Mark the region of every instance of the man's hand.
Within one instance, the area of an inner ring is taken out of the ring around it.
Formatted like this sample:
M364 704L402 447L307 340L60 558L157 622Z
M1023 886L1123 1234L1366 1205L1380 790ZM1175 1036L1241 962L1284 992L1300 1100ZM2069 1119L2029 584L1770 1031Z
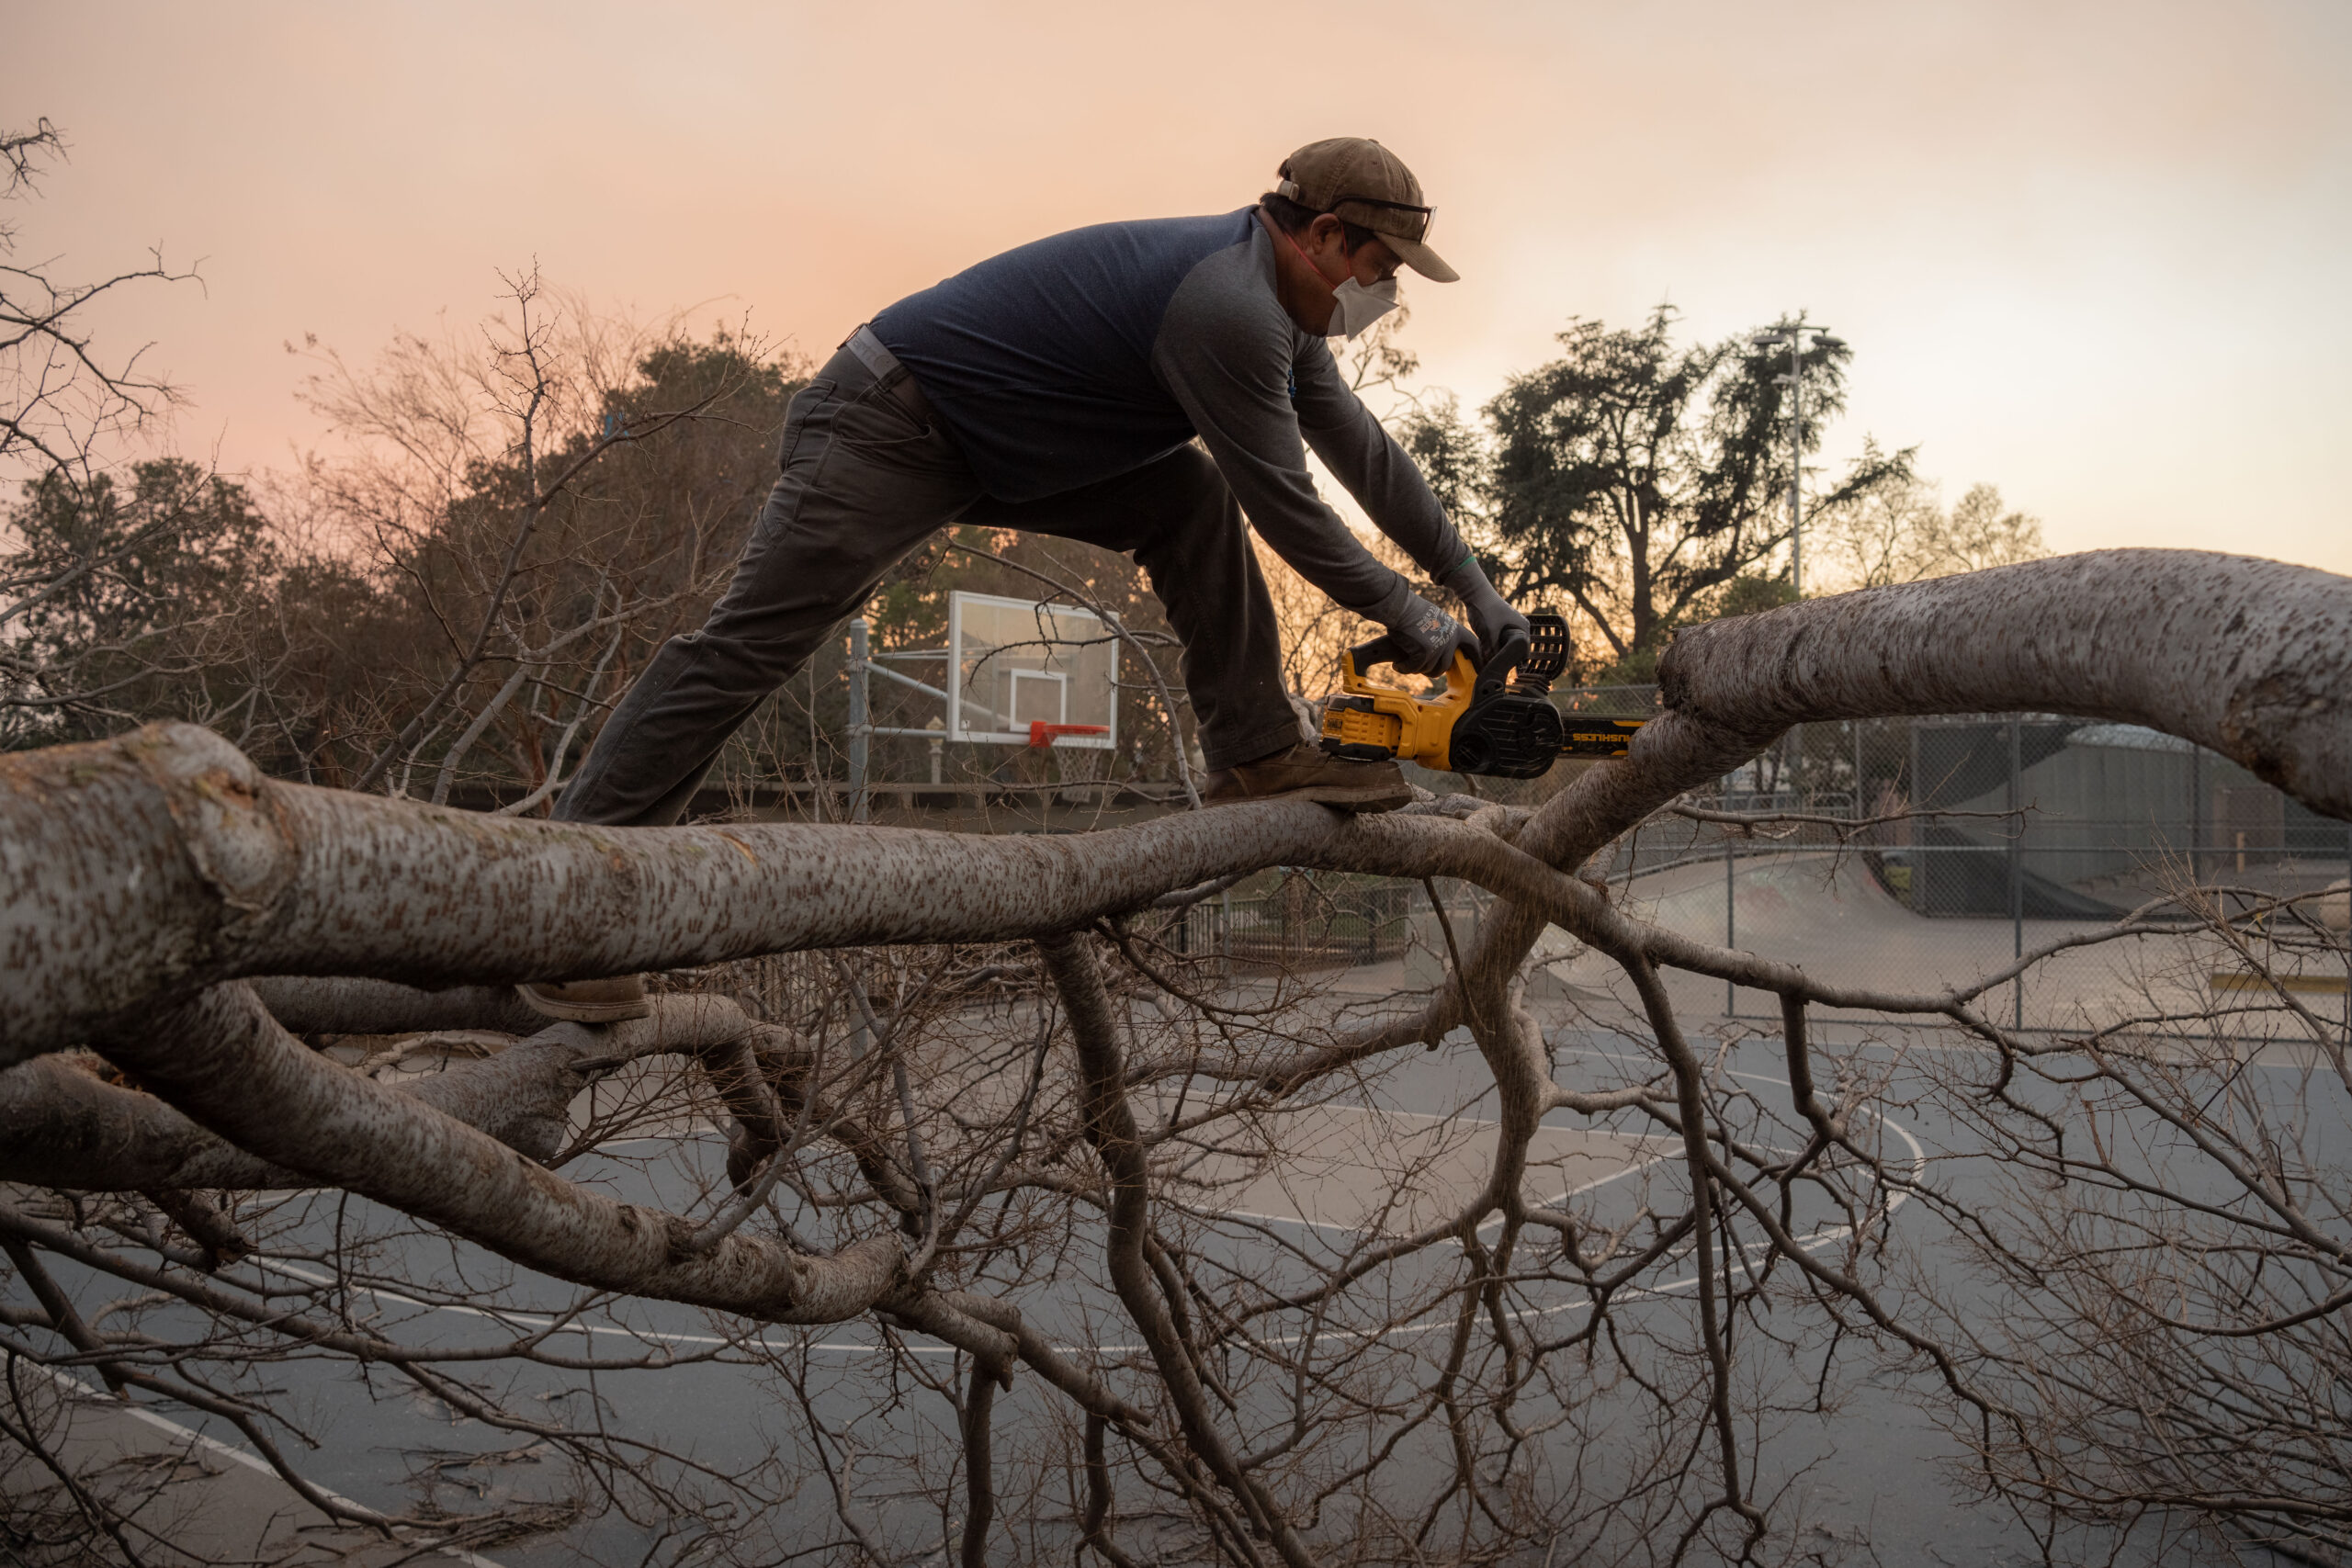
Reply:
M1480 668L1494 655L1506 634L1514 627L1524 637L1530 630L1530 619L1500 596L1474 559L1467 559L1440 581L1460 598L1478 637Z
M1404 609L1386 629L1399 649L1391 662L1401 674L1439 675L1450 670L1456 649L1471 652L1475 660L1478 646L1477 637L1443 611L1417 594L1409 594Z

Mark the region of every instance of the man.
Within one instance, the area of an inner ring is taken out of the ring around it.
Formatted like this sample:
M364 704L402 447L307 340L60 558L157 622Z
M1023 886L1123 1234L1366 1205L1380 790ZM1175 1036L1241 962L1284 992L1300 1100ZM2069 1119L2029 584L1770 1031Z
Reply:
M1281 681L1278 628L1242 520L1333 601L1389 630L1404 672L1441 672L1474 637L1370 554L1317 493L1305 459L1309 446L1385 533L1462 601L1485 647L1523 619L1494 592L1410 459L1342 382L1325 337L1352 337L1395 303L1399 265L1442 283L1458 276L1425 243L1432 212L1411 172L1375 141L1339 137L1299 149L1259 205L1222 216L1113 223L1067 232L1005 253L891 306L854 334L791 402L780 450L781 476L752 533L731 584L700 631L668 641L607 722L554 814L560 820L621 825L674 823L731 732L869 597L886 570L941 526L956 522L1031 530L1133 553L1183 643L1182 670L1215 804L1283 796L1353 810L1389 810L1411 795L1395 763L1340 761L1304 738ZM633 978L526 987L526 998L548 1015L594 1023L644 1013L642 987Z

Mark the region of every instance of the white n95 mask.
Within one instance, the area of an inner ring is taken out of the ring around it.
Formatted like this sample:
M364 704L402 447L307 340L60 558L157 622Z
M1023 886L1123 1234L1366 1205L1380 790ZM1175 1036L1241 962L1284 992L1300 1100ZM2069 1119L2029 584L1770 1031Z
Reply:
M1326 337L1353 339L1398 305L1398 282L1393 276L1368 287L1350 276L1334 288L1334 309L1325 333Z

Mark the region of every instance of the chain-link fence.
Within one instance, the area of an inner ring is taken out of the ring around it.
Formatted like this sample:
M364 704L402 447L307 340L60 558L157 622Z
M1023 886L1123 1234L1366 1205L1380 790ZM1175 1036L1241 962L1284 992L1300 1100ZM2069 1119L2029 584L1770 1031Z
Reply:
M2201 1019L2212 1033L2285 1010L2338 1030L2345 1024L2346 882L2352 875L2352 826L2315 814L2227 759L2153 729L2051 715L1963 715L1806 726L1721 784L1706 808L1778 819L1749 828L1670 817L1611 847L1605 874L1629 906L1675 930L1803 966L1815 978L1863 990L1917 996L1975 986L2047 951L2020 976L1988 992L1976 1005L2011 1027L2056 1032L2106 1026L2132 1018ZM1714 1009L1736 1017L1777 1018L1773 998L1716 986ZM2228 938L2205 927L2200 915L2268 909L2254 938ZM2128 941L2068 945L2132 918L2153 929ZM1571 982L1602 979L1589 958L1564 966Z
M1384 878L1277 868L1252 875L1226 892L1193 904L1160 940L1192 956L1223 956L1238 973L1255 969L1376 965L1404 957L1413 942L1417 906L1426 907L1419 885Z
M2222 1032L2237 1012L2275 1011L2281 994L2331 1029L2343 1026L2346 991L2342 940L2352 870L2352 828L2313 813L2223 757L2141 727L2041 714L1973 715L1806 725L1691 802L1696 814L1663 817L1612 845L1594 866L1627 907L1688 935L1801 965L1815 978L1871 992L1917 997L1976 987L2046 949L2059 948L1979 998L1980 1010L2017 1028L2065 1031L2131 1017L2205 1018ZM1229 973L1398 964L1404 983L1431 984L1442 976L1443 933L1417 884L1276 868L1197 904L1170 922L1162 941L1189 954L1224 958ZM1173 789L1089 793L1065 780L1029 786L1069 820L1035 803L937 824L995 830L1072 830L1183 807ZM2281 901L2315 940L2292 952L2192 931L2198 908L2239 911ZM1432 789L1537 807L1592 763L1567 761L1536 781L1475 779L1408 768L1415 782ZM1540 974L1570 996L1595 998L1622 986L1600 959L1554 941ZM1611 685L1559 692L1565 709L1599 717L1655 713L1655 687ZM1773 998L1722 987L1703 995L1679 979L1678 1006L1741 1019L1776 1017ZM932 819L944 808L922 790L886 783L873 786L894 820ZM1484 894L1440 880L1457 943L1475 933ZM2135 913L2154 930L2130 941L2066 946ZM1708 812L1760 819L1747 825L1704 819ZM1059 766L1057 753L1021 761Z
M1714 787L1611 845L1591 867L1623 907L1683 934L1799 965L1817 980L1880 995L1931 998L1997 978L1973 1004L1985 1016L2027 1031L2075 1031L2163 1018L2171 1029L2222 1034L2346 1026L2346 927L2352 915L2352 826L2315 814L2225 758L2149 728L2050 715L1965 715L1805 726ZM1553 933L1540 952L1536 977L1577 1001L1631 1003L1611 964ZM1778 1021L1773 996L1681 976L1676 1001L1685 1015ZM1416 783L1533 806L1566 785L1577 763L1534 781L1471 780L1415 771ZM1421 961L1408 967L1418 981L1432 979L1437 942L1419 890L1408 887L1397 931ZM1619 716L1655 711L1653 689L1618 686L1562 694L1574 710ZM1460 942L1475 931L1486 895L1440 880ZM2205 915L2270 911L2233 937L2213 930ZM2082 940L2130 919L2147 928L2143 935L2098 943Z

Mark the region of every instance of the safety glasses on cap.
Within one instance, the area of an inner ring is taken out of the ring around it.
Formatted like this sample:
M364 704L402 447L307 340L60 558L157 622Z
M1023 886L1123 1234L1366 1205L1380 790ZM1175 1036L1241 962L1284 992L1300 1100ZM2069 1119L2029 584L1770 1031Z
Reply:
M1353 194L1342 194L1332 201L1332 210L1336 216L1339 207L1352 203L1413 215L1412 226L1393 231L1404 238L1417 242L1425 242L1433 224L1434 210L1432 207ZM1378 225L1363 225L1379 231Z

